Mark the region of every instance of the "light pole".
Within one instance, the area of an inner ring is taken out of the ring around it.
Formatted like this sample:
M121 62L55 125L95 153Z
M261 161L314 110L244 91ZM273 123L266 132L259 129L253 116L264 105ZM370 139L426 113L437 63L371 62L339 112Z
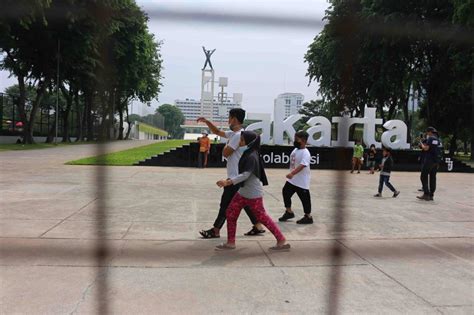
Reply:
M224 92L224 88L228 86L228 78L226 77L219 77L219 87L221 88L221 92L219 92L218 97L220 104L218 112L221 124L221 129L223 126L223 117L225 117L224 102L224 98L226 98L226 93Z

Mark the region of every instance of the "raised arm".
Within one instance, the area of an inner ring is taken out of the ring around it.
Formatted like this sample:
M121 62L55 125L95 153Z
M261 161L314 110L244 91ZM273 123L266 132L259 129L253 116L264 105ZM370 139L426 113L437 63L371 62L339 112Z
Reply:
M215 134L221 137L225 137L225 132L219 129L213 124L205 118L203 117L201 117L197 119L197 122L200 123L200 122L205 123L208 127L210 129L211 133Z

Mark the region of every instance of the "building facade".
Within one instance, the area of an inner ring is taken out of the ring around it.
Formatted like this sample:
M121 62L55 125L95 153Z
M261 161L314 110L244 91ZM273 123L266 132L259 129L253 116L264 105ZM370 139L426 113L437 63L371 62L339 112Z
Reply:
M298 114L303 105L304 99L304 95L300 93L285 93L277 95L279 96L274 100L274 104L275 110L283 114L284 118L285 119L291 115Z
M225 121L227 120L229 110L233 108L241 108L242 106L241 102L236 102L229 99L225 100L221 102L216 99L213 101L212 110L212 115L207 112L203 113L202 111L201 100L187 99L181 100L177 99L179 100L175 100L175 106L179 108L183 114L186 121L196 121L198 118L203 116L210 120L214 122Z

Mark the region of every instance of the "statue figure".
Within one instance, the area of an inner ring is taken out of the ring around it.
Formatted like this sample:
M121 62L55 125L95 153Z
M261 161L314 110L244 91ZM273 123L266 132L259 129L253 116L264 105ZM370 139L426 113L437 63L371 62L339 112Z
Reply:
M206 61L202 70L206 69L206 66L209 64L211 70L213 70L212 64L210 59L211 55L215 52L216 49L210 50L206 50L204 46L202 46L204 52L206 56Z

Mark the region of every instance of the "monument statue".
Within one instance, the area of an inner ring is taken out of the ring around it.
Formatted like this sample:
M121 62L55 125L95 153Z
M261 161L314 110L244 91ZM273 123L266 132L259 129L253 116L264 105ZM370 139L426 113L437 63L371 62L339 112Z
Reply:
M206 61L202 70L205 70L207 65L209 64L211 70L213 70L212 64L210 59L212 54L214 53L216 49L210 50L206 50L204 46L202 46L204 52L206 56Z

